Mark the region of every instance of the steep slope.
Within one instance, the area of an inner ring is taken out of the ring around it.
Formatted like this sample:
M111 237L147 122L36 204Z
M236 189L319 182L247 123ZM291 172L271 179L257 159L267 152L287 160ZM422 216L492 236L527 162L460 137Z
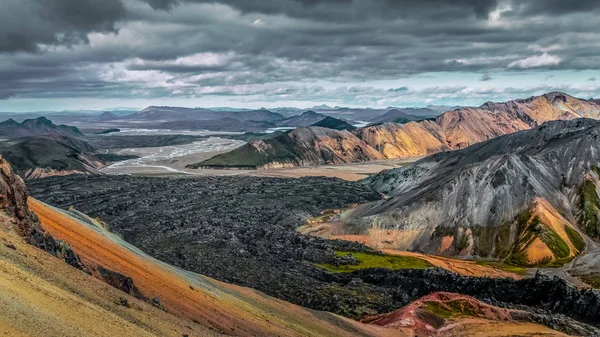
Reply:
M320 121L311 126L322 127L337 130L353 130L357 128L347 123L346 121L328 116L326 117Z
M189 166L191 168L252 168L289 167L301 165L332 164L384 159L386 158L348 131L341 131L325 128L312 126L305 128L297 129L271 139L252 142L230 152L219 155L200 163Z
M92 147L84 141L73 138L62 136L41 136L43 137L26 138L11 142L1 144L0 148L0 152L5 158L11 162L17 172L26 179L32 179L55 175L84 174L90 174L97 173L97 169L104 165L104 161L100 158L96 156Z
M596 183L600 180L596 166L600 164L600 122L589 119L550 122L531 130L523 131L474 145L463 150L437 154L409 165L373 176L366 181L376 190L390 197L385 200L365 205L348 212L342 218L348 232L365 235L372 229L390 230L389 236L383 240L393 243L391 248L423 251L428 253L505 258L513 263L526 265L564 263L585 249L582 233L598 239Z
M369 147L380 153L382 156L364 156L359 160L387 159L429 155L438 152L465 148L471 145L503 135L538 126L547 121L558 120L567 120L584 117L596 119L600 118L600 104L594 100L583 100L561 93L555 93L503 103L487 103L478 108L462 108L446 112L434 120L426 120L404 124L388 123L369 126L354 131L346 137L353 140L356 136ZM252 144L241 151L239 158L230 163L239 166L254 166L244 164L249 155L245 151L254 152ZM313 162L298 159L299 154L291 153L297 158L287 161L296 165L313 165L322 164L322 160ZM344 149L344 155L340 157L356 158L360 157L353 154L354 149ZM321 147L316 145L312 150L314 157ZM270 167L269 163L265 163L260 167ZM312 156L302 153L304 158Z
M97 277L102 278L101 269L107 269L131 279L139 294L138 298L146 299L178 318L187 320L192 327L207 327L213 331L235 336L343 336L347 335L378 336L389 336L396 335L387 329L366 325L328 313L312 311L272 298L253 290L222 283L200 275L167 265L150 257L135 247L124 242L117 236L106 231L102 223L75 212L69 214L46 205L30 198L29 205L39 217L44 228L57 237L68 240L83 262ZM198 331L197 336L205 336ZM195 335L187 329L189 335ZM123 297L132 298L123 294Z
M57 125L53 123L45 117L39 117L37 118L24 120L21 124L12 119L10 119L0 123L0 135L9 138L30 137L48 135L74 137L83 137L83 135L76 127L64 125Z

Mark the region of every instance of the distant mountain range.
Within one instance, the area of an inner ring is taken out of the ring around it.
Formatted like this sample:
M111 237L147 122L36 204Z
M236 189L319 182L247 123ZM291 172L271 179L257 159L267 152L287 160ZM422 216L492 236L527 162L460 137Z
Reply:
M405 122L438 116L440 112L426 108L419 109L407 108L368 109L362 108L333 107L322 105L307 109L292 108L258 109L247 109L222 107L214 108L195 108L160 106L151 106L139 111L125 110L105 110L96 111L84 110L55 112L57 111L22 113L0 113L0 119L11 119L18 121L37 118L41 116L51 118L54 122L80 126L84 131L111 128L168 128L185 130L192 129L200 130L258 132L264 132L266 128L281 127L305 127L313 124L327 116L344 120L353 124L380 122L376 117L386 114L389 110L398 110L406 112L410 116L401 120L391 119L381 120L392 122ZM195 123L186 123L191 121Z
M270 140L254 142L231 152L217 156L194 166L262 168L299 166L343 163L430 155L439 152L460 149L493 138L538 126L548 121L581 118L599 119L600 115L600 102L596 100L586 100L578 99L563 93L553 92L545 95L501 103L488 102L477 108L462 108L446 112L436 118L403 124L387 123L372 125L349 132L337 132L333 130L320 130L316 127L295 130Z
M82 137L83 135L76 127L64 125L56 125L46 118L44 117L40 117L35 119L28 119L20 123L12 119L10 119L0 123L0 135L9 138L31 137L45 135L55 135L73 137Z

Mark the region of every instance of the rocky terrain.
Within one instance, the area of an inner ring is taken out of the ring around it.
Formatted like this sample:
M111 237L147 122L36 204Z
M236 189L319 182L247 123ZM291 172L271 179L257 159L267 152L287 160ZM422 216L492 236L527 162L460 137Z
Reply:
M538 275L533 279L521 280L466 277L439 269L405 270L375 269L361 270L350 273L331 273L313 264L352 264L354 259L336 255L333 251L367 251L366 247L356 243L326 240L299 235L295 230L307 217L317 215L321 209L338 207L379 197L358 184L323 178L289 179L275 179L240 177L200 178L173 178L93 177L55 177L32 182L33 194L54 205L65 208L72 206L104 221L110 229L158 259L192 271L204 273L217 279L258 289L270 295L310 308L329 311L356 318L392 312L423 296L439 291L455 292L472 296L489 304L522 308L535 314L533 320L568 333L591 336L595 331L593 327L573 320L595 325L600 306L599 293L595 291L580 291L563 280Z
M229 154L223 154L194 166L197 167L212 167L235 168L241 167L268 168L276 166L295 166L346 163L364 161L429 155L438 152L465 148L471 145L503 135L536 127L548 121L582 118L598 119L600 115L600 104L593 100L578 99L563 93L554 92L540 96L500 103L487 103L477 108L462 108L445 112L434 120L426 120L404 124L386 123L369 126L345 133L318 132L310 129L300 129L264 143L252 143Z
M372 187L388 197L384 200L363 205L342 215L338 226L333 230L347 234L377 236L374 244L396 249L420 251L437 254L501 258L518 265L561 265L586 249L585 238L598 239L598 193L600 151L598 140L600 136L600 122L589 119L578 120L549 122L532 130L518 132L474 145L464 150L441 153L421 160L404 167L381 173L364 181Z

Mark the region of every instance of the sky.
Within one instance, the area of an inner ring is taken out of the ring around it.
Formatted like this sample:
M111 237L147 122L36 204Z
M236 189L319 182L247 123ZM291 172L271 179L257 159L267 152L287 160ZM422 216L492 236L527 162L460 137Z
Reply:
M119 107L139 109L152 105L203 107L225 106L238 108L309 107L316 105L367 107L446 105L479 105L487 101L503 101L556 91L562 91L580 98L600 97L600 0L181 0L0 0L0 111L13 112L86 109L97 110Z

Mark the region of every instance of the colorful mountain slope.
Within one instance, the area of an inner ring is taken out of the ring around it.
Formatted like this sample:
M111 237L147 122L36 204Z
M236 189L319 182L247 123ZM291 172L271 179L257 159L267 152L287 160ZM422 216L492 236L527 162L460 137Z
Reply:
M219 155L192 167L241 167L258 169L285 166L302 166L328 164L349 163L363 161L423 156L443 151L461 149L503 135L536 127L547 121L586 118L598 119L600 115L600 104L594 100L582 100L563 93L554 92L540 96L503 103L487 103L478 108L461 108L444 113L434 120L426 120L404 124L388 123L369 126L351 132L335 135L335 146L331 146L332 135L315 133L311 130L300 129L280 136L260 144L252 143L228 153ZM305 137L297 137L301 135L311 135L310 147L305 147L302 141ZM264 152L265 147L276 149L286 149L282 151ZM258 156L262 160L251 160Z
M342 218L342 229L348 234L375 234L387 229L389 234L374 241L391 243L383 248L423 251L427 253L501 258L519 265L557 265L568 261L585 249L584 234L596 239L598 211L598 196L596 187L599 180L600 148L597 140L600 135L600 122L588 118L579 120L550 122L534 129L515 133L475 145L463 150L437 154L404 167L381 173L366 180L374 189L388 196L385 200L368 204L347 212Z

